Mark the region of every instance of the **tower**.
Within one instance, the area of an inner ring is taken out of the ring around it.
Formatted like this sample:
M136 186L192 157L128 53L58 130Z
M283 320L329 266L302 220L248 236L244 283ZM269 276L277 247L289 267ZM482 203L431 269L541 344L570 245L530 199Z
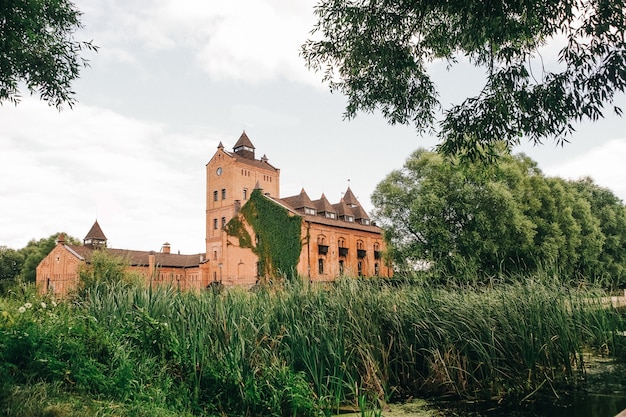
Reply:
M249 251L241 251L229 245L224 228L248 199L252 191L258 187L262 188L263 192L277 198L279 197L280 175L280 170L272 166L265 155L260 159L256 159L254 146L244 131L234 146L232 152L226 151L221 141L216 152L206 166L206 256L210 263L210 280L219 282L236 279L243 277L255 276L256 261L251 258Z

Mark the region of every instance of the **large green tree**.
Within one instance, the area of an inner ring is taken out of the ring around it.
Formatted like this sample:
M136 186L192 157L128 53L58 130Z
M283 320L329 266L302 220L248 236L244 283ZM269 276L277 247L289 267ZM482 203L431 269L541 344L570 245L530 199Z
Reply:
M444 110L438 133L442 141L439 147L446 153L477 157L494 155L494 145L501 141L513 146L524 136L537 143L551 137L563 142L573 131L573 122L598 119L626 86L626 4L621 0L591 0L583 2L575 0L496 0L492 1L472 0L321 0L314 10L318 20L310 40L303 45L302 54L310 68L324 72L331 89L344 93L349 98L345 115L350 118L360 111L371 112L378 109L390 123L414 124L420 134L434 127L441 104L428 67L435 61L445 61L451 66L466 58L474 65L484 69L486 80L480 93ZM539 49L550 42L559 46L558 65L551 68L545 65ZM613 108L620 115L622 109Z
M589 182L580 183L545 177L531 159L523 155L513 156L502 152L497 164L462 163L433 152L418 149L407 160L403 168L392 172L376 188L372 196L374 216L384 229L394 263L401 269L412 270L417 262L426 261L435 265L437 270L457 276L476 276L533 272L552 267L565 278L610 276L614 284L624 278L625 259L619 250L625 246L624 207L612 193Z
M599 260L605 269L609 277L626 277L626 205L608 189L598 186L589 178L585 178L573 183L573 185L585 199L589 202L591 211L595 217L599 220L600 227L604 237L601 251L599 255ZM621 281L626 284L626 278Z
M71 84L79 75L81 68L87 65L87 61L80 55L82 51L98 49L90 42L75 40L74 35L82 26L80 19L81 13L70 0L1 0L0 5L0 102L7 101L17 103L20 98L19 85L23 84L31 94L37 94L43 99L59 108L64 104L71 106L76 102Z
M5 246L0 246L0 281L5 281L12 280L17 278L21 271L24 261L24 257L19 251L9 248Z

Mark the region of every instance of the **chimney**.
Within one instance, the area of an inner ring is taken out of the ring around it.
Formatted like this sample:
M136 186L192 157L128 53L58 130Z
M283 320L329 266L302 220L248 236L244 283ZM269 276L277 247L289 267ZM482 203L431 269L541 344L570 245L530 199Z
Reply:
M170 254L170 247L171 249L170 243L166 242L162 245L161 252L165 254Z

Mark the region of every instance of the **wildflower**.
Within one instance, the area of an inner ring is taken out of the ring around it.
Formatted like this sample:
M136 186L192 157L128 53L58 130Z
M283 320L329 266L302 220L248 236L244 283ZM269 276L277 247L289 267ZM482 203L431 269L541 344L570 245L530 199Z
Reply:
M52 301L52 305L53 307L57 307L57 303L54 301Z
M24 313L26 310L27 309L23 306L20 306L18 310L19 313Z
M41 302L41 307L44 309L46 309L47 306L45 302Z
M32 308L32 304L29 302L28 302L24 304L24 306L27 310L28 309Z

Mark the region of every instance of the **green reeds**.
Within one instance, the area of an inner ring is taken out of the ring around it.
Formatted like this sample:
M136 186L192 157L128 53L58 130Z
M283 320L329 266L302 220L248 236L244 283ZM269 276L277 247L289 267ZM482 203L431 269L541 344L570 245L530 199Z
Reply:
M17 383L39 380L59 384L62 388L118 401L147 403L167 409L209 415L313 415L336 412L347 406L361 411L366 401L379 410L389 399L425 395L452 395L465 398L522 397L544 389L557 392L576 383L584 369L583 349L595 349L604 355L624 351L624 320L618 311L603 304L600 291L565 287L551 280L519 278L506 284L448 289L407 282L394 286L377 281L347 279L320 286L296 282L275 288L214 290L181 292L167 286L143 287L121 282L97 282L84 290L82 297L63 304L62 314L19 314L18 309L25 300L2 300L3 318L0 338L3 376ZM39 364L20 379L16 361ZM36 348L20 352L20 345ZM30 292L19 297L35 297ZM84 375L65 374L66 370Z

